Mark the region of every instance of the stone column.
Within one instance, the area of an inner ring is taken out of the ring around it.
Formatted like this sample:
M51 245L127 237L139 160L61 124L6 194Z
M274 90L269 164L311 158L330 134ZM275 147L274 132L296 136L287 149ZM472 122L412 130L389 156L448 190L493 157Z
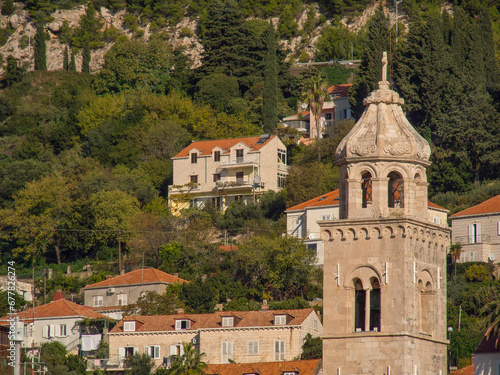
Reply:
M370 288L366 288L365 291L365 331L370 331L370 294L372 289Z

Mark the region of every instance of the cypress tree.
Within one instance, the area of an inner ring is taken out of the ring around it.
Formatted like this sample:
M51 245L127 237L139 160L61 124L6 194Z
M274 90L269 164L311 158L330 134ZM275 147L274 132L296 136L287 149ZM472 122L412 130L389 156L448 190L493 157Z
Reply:
M68 46L66 46L65 49L64 53L63 66L63 70L69 70L69 59Z
M46 61L46 35L43 23L40 19L37 23L37 31L35 35L35 52L34 50L35 65L34 70L47 70Z
M90 73L91 72L90 67L91 56L90 43L89 39L87 38L85 42L82 57L82 72L86 73Z
M373 90L378 87L378 82L381 78L382 66L381 60L383 51L389 51L390 43L390 25L389 20L385 15L381 4L368 24L367 38L360 66L353 82L349 95L349 99L351 103L354 115L358 119L364 110L363 101L369 94Z
M71 57L69 65L69 70L74 71L76 71L76 67L75 54L73 48L71 52Z
M276 51L276 38L272 22L271 20L267 33L267 38L266 42L267 50L264 61L265 65L264 70L263 106L262 111L264 132L269 133L273 133L278 121L278 112L277 108L278 94L278 71Z

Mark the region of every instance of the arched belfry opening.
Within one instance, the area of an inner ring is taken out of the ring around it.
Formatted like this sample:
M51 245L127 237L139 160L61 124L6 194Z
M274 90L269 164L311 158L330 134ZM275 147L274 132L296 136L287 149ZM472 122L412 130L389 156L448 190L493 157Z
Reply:
M361 331L365 331L365 319L366 297L366 291L364 290L362 281L359 279L354 279L355 295L355 331L357 332Z
M404 208L404 182L402 177L400 173L396 172L390 172L387 177L388 177L388 208Z
M372 204L373 198L373 190L372 177L371 173L367 171L362 174L361 191L362 189L362 208L366 208L369 206L368 205Z

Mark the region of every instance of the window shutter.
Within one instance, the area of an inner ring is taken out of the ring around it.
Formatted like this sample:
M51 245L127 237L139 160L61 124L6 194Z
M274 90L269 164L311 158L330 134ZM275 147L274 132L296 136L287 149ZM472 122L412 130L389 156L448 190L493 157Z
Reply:
M144 346L144 350L143 353L146 354L150 355L149 346Z
M176 320L175 323L175 329L177 330L181 330L181 323L183 323L179 320Z
M154 358L160 358L160 346L154 346Z
M186 329L190 329L190 325L191 321L189 320L187 320L186 323Z
M50 326L49 331L49 337L55 337L55 325L50 325L49 328Z
M133 354L138 354L138 350L139 348L138 347L134 347Z
M285 341L281 341L280 344L280 360L283 361L285 360Z
M481 223L477 223L476 226L476 242L478 243L482 242L481 237Z
M118 353L119 359L125 358L125 347L119 347L118 349Z
M177 346L175 345L170 345L170 356L177 355Z
M180 345L179 346L179 354L182 355L184 354L184 349L182 344Z
M228 359L232 359L233 357L233 344L232 342L228 342Z
M44 325L43 327L42 336L44 338L48 338L49 336L49 327L48 325Z
M275 361L279 361L279 350L280 344L279 346L279 341L275 341Z
M54 333L55 337L61 337L61 330L60 325L56 325L54 326L55 330Z
M468 231L469 243L474 243L474 229L474 224L469 224L468 227Z

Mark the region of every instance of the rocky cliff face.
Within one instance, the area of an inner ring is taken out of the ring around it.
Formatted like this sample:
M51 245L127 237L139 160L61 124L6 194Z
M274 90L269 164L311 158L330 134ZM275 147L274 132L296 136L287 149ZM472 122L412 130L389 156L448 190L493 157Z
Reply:
M7 56L11 55L33 68L33 40L36 30L34 21L20 3L15 3L16 9L12 15L8 16L0 15L0 28L9 28L13 31L6 43L0 47L0 54L5 62ZM85 14L86 6L81 5L70 10L59 10L51 14L53 21L45 26L50 39L47 43L47 70L60 70L63 66L65 44L60 41L62 22L66 20L71 28L75 28L79 26L80 17ZM198 20L185 17L174 27L161 29L155 32L165 32L170 38L172 47L176 48L182 45L192 61L194 67L199 66L203 50L197 36ZM284 47L288 49L290 58L299 56L303 50L313 59L315 54L315 44L321 33L321 28L317 27L310 35L293 37L288 40L283 40ZM125 11L112 12L104 7L96 11L103 24L103 29L109 28L112 24L118 32L131 38L133 34L126 26L124 22ZM343 22L354 32L358 31L366 22L375 11L375 5L367 8L363 14L353 19L344 19ZM104 56L114 43L104 43L103 47L92 50L91 68L93 72L99 71L104 62ZM299 30L301 31L308 15L309 9L305 7L298 21ZM142 38L147 41L151 37L150 24L138 27L144 32ZM81 50L76 54L76 62L77 70L80 70L82 61ZM279 19L274 18L272 23L277 26ZM190 33L185 32L190 29Z

